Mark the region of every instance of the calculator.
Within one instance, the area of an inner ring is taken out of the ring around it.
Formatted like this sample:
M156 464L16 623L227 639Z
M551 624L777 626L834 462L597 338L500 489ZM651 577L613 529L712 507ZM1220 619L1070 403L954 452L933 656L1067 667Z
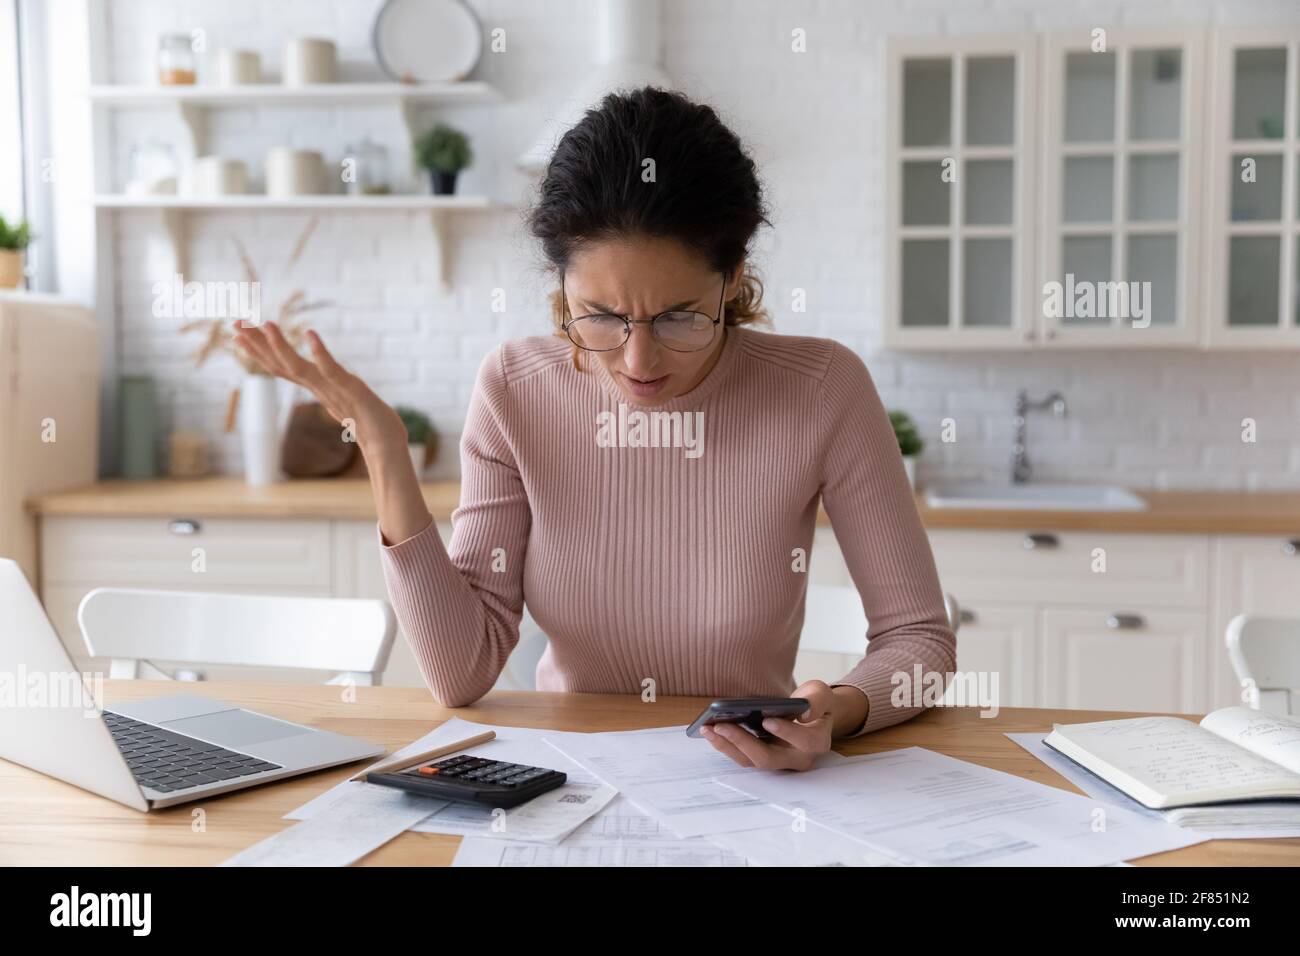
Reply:
M366 780L371 783L392 787L417 794L455 801L473 803L494 808L512 808L566 783L567 775L559 771L461 754L428 764L395 772L367 774Z

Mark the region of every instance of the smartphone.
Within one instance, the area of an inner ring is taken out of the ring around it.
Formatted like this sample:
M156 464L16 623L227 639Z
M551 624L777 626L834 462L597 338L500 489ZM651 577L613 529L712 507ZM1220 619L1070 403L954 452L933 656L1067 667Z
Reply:
M694 721L686 731L688 736L700 738L702 726L720 723L739 723L759 740L771 740L776 738L762 727L762 720L769 717L782 718L794 718L805 712L809 706L809 701L801 698L741 698L714 700Z

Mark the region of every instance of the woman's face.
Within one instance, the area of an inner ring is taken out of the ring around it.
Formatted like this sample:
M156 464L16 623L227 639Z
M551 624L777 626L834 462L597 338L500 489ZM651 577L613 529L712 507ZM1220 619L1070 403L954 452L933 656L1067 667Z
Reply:
M717 318L721 296L730 299L737 293L743 263L729 279L724 295L722 274L711 271L704 259L675 240L659 238L616 239L585 245L572 258L563 278L570 320L594 313L620 314L636 322L625 345L613 350L587 353L603 365L630 404L657 405L687 393L702 381L718 359L724 339L724 325L714 327L712 341L702 350L690 352L675 351L660 344L647 321L667 310L689 310Z

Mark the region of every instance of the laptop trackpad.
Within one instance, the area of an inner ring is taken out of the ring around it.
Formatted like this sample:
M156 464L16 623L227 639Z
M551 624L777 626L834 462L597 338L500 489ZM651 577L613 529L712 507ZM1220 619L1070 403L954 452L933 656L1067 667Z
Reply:
M195 736L213 743L230 747L237 747L309 733L310 729L240 709L233 709L210 714L161 722L161 726L179 733Z

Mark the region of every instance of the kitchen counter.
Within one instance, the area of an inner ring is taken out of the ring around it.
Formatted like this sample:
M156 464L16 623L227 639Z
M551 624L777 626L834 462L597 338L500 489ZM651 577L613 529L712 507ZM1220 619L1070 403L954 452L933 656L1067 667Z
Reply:
M28 509L39 516L196 517L374 519L376 515L368 482L359 479L299 480L254 489L235 476L193 480L109 481L37 497L28 502ZM1136 491L1150 506L1145 512L1116 512L929 508L918 495L918 508L926 527L934 529L1085 529L1133 532L1278 534L1300 536L1300 492L1166 491ZM432 515L439 521L448 521L459 500L459 482L447 481L423 484L422 489ZM819 517L819 524L829 524L824 511Z

